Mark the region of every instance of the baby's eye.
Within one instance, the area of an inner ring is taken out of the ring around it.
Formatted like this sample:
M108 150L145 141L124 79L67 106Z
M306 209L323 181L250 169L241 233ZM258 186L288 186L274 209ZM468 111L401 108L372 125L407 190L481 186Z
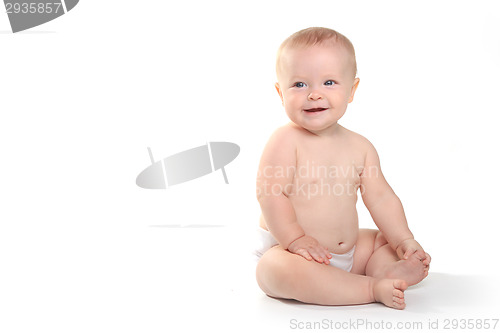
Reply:
M327 80L324 84L328 86L332 86L336 84L335 83L333 80Z
M297 82L292 85L295 87L302 88L306 86L305 83L301 82Z

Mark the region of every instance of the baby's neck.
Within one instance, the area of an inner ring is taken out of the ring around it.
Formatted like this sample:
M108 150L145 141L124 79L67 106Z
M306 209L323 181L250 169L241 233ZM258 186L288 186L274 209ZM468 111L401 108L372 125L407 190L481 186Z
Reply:
M317 136L322 137L332 137L338 135L339 133L343 128L340 124L336 123L324 129L320 130L312 130L304 128L304 130L305 130Z

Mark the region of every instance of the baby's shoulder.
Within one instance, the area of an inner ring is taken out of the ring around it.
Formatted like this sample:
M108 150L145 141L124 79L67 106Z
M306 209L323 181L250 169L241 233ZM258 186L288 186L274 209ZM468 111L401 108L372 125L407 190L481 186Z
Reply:
M343 128L345 137L346 137L348 142L352 145L358 150L360 150L364 152L374 149L373 145L367 138L360 134L345 128Z
M290 164L293 158L295 158L299 144L303 139L304 134L300 128L293 123L289 123L278 128L274 131L268 140L264 149L263 155L271 159L276 160L283 160L290 159Z
M297 142L304 134L304 130L300 128L292 123L287 124L282 126L276 129L272 134L269 140L271 142L275 142L281 145L294 146Z
M284 125L275 130L269 139L263 151L261 159L261 165L295 165L298 137L297 131L292 126Z

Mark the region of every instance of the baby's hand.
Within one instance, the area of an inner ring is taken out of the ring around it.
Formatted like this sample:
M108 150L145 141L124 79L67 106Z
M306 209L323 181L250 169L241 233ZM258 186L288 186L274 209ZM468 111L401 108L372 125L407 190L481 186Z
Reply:
M288 250L292 253L299 255L310 261L313 259L319 263L323 263L329 266L329 261L332 257L327 248L320 245L318 241L315 238L305 235L292 242L288 247Z
M400 259L407 259L414 253L416 253L418 257L422 262L425 266L429 266L431 259L430 255L424 251L420 244L416 240L412 239L407 239L400 243L395 251Z

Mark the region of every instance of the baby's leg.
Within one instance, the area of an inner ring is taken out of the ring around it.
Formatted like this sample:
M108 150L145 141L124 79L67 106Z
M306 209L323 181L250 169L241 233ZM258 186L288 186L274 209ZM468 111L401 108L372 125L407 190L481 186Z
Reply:
M354 260L353 265L351 272L355 274L366 275L366 268L367 264L374 253L378 248L388 243L387 241L380 231L375 229L360 229L358 235L354 256ZM386 259L390 261L390 257ZM397 261L397 258L392 261Z
M423 253L415 253L406 260L400 260L394 251L387 242L379 230L360 230L358 241L363 246L363 241L368 245L364 247L364 252L362 247L361 253L370 252L366 247L369 247L369 239L372 238L373 248L371 255L366 262L364 275L378 278L401 279L405 281L410 285L415 285L424 279L428 274L428 268L422 262L420 258L423 257ZM363 274L362 271L357 274ZM358 261L358 266L361 264ZM357 268L356 265L352 268ZM365 253L363 257L367 256Z
M348 305L380 302L390 307L401 309L405 308L404 297L404 291L407 287L406 282L398 279L381 279L349 273L338 268L309 261L298 255L293 254L285 250L281 246L276 246L267 251L260 260L257 267L257 281L262 290L269 296L288 299L295 299L303 302L324 305Z

